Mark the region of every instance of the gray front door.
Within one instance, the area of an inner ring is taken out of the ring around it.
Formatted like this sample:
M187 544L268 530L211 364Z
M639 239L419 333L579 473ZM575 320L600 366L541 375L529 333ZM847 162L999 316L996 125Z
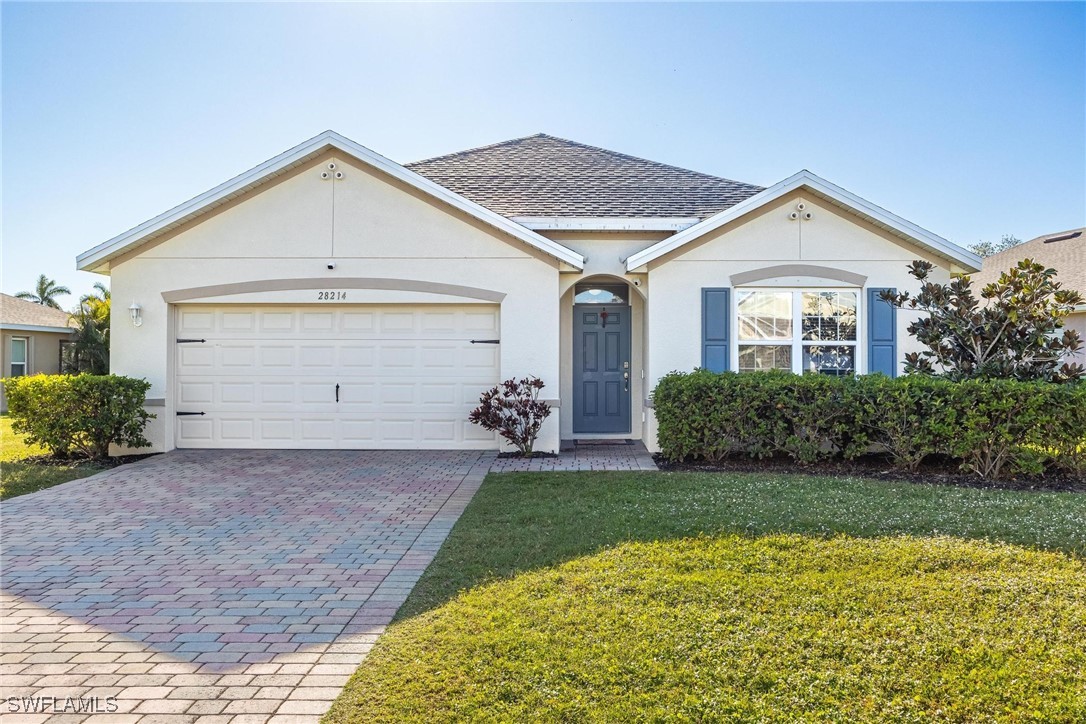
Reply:
M631 315L629 306L584 304L574 306L573 343L573 432L578 433L631 433Z

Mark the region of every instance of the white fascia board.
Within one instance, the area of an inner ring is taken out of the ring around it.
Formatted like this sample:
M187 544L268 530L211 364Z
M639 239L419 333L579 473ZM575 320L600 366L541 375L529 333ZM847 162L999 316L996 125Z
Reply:
M691 227L701 220L697 217L646 217L642 218L632 217L512 217L512 220L529 229L540 230L604 231L608 232L629 231L678 231Z
M980 257L931 232L924 229L821 178L807 170L803 170L743 201L628 258L626 265L628 272L645 265L722 226L762 207L797 189L804 187L908 238L918 244L973 271L979 270L982 262Z
M350 155L360 161L460 210L569 265L583 269L584 259L581 255L465 198L339 134L328 130L232 179L77 256L77 269L91 271L110 258L137 246L149 237L194 218L210 208L315 155L327 148L332 148Z
M64 333L71 333L76 330L70 327L64 327L37 325L0 323L0 330L7 331L33 332Z

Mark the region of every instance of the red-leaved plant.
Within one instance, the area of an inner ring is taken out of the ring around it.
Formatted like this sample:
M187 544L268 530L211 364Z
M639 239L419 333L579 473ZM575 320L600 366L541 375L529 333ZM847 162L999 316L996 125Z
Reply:
M469 420L487 430L496 431L519 451L521 455L528 457L532 455L535 442L544 421L550 414L550 406L537 399L544 386L543 381L536 377L527 377L520 380L509 379L483 393L480 398L480 405L469 414Z

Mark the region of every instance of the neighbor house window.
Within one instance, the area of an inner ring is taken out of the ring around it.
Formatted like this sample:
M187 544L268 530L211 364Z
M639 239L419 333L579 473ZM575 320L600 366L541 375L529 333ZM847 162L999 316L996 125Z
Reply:
M75 342L68 340L62 340L59 344L59 357L58 368L61 374L76 374L78 371L77 351Z
M23 376L27 374L28 344L28 338L22 337L12 337L10 340L10 377Z
M855 374L858 325L858 293L854 291L834 290L739 290L736 297L738 350L738 371L781 369L797 373L810 372L839 376Z

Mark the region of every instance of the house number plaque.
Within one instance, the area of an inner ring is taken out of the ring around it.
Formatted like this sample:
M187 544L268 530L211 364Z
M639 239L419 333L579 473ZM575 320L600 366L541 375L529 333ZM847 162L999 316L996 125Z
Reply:
M322 290L317 292L317 301L343 301L347 300L347 291L342 291Z

